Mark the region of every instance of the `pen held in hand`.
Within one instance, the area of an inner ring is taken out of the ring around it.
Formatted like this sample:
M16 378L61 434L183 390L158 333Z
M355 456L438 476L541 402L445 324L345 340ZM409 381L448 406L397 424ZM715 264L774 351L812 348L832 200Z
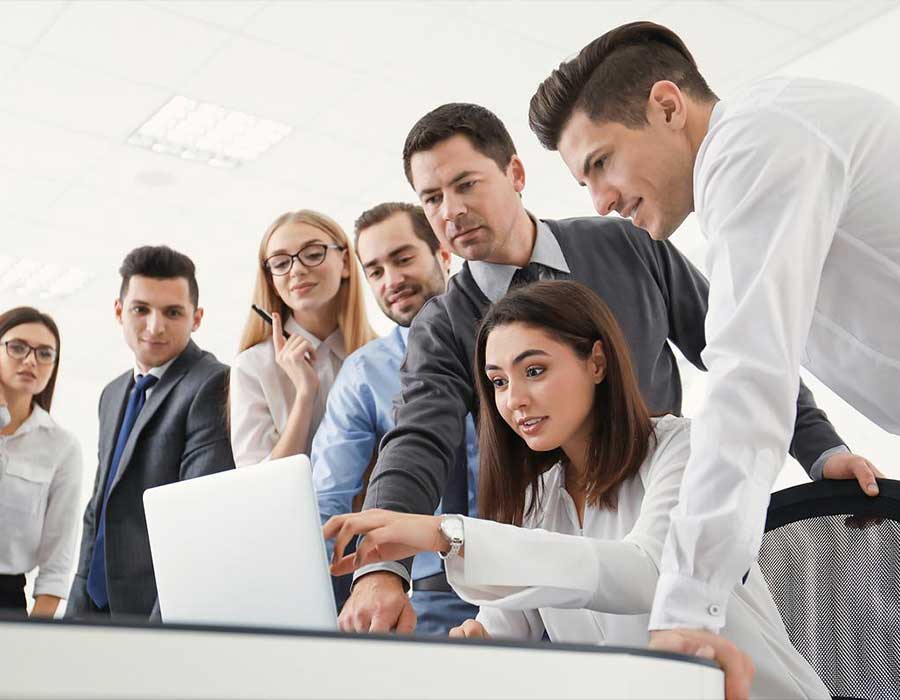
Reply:
M273 325L273 321L271 316L264 310L255 304L251 304L251 308L267 323L270 325ZM291 336L286 330L282 329L282 334L285 339L290 339Z

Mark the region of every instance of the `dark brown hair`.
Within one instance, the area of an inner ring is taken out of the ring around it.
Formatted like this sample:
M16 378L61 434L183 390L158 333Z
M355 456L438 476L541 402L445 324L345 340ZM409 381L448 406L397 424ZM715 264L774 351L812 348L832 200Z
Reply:
M440 143L457 134L463 134L470 142L474 149L496 162L501 171L505 171L516 151L511 136L502 121L489 110L479 105L464 103L447 103L433 110L421 118L411 129L406 139L403 150L403 161L405 174L409 183L414 186L411 173L411 158L416 153L430 150Z
M166 246L142 246L131 251L125 258L119 270L122 280L120 291L120 301L124 301L131 277L136 275L156 279L171 279L181 277L188 282L190 299L195 309L198 308L199 296L199 291L195 273L195 265L189 257Z
M366 229L383 222L395 214L402 212L406 213L411 221L414 232L418 238L426 243L433 255L439 249L439 242L434 233L421 206L414 205L409 203L393 202L384 202L363 212L356 220L354 224L354 243L358 254L358 243L361 232Z
M658 24L643 21L622 25L606 33L585 46L574 59L564 62L541 83L530 102L529 125L543 146L551 150L557 149L561 133L574 111L581 110L594 121L620 123L630 128L642 128L646 123L646 108L651 88L657 82L667 79L695 98L706 101L717 99L698 70L695 60L681 39L672 31Z
M46 327L55 338L57 355L49 381L45 389L33 398L33 402L48 412L50 411L59 367L61 345L59 330L52 317L39 311L35 308L22 306L11 309L0 315L0 338L11 329L22 324L37 323Z
M589 447L589 464L586 483L587 504L604 508L616 508L618 488L637 472L646 456L653 433L649 412L642 398L623 333L608 307L594 292L580 283L569 281L543 281L513 290L489 309L479 328L475 349L476 382L479 399L479 448L480 452L479 503L480 517L521 526L524 518L539 506L541 474L566 457L560 448L547 452L533 452L502 418L495 404L494 387L485 372L485 348L490 333L496 328L517 323L541 330L554 339L571 347L578 357L588 359L597 340L602 341L606 362L605 378L596 386L593 409L593 431ZM526 503L529 486L533 497Z

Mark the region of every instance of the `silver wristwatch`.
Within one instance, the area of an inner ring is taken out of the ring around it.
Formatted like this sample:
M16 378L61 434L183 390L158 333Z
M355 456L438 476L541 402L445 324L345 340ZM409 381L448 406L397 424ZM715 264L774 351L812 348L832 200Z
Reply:
M442 552L438 552L441 559L444 560L452 558L457 555L464 544L464 522L462 517L458 515L449 514L442 515L439 527L441 533L450 545L450 549L446 554Z

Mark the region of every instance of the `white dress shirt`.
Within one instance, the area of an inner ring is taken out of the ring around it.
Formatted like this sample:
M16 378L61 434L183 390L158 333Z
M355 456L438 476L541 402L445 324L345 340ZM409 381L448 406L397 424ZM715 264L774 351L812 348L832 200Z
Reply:
M40 567L33 589L34 596L46 594L64 598L68 595L80 509L82 466L81 447L74 436L57 425L50 415L39 406L34 405L31 414L13 434L0 436L0 552L0 574L19 575Z
M267 339L240 353L234 360L230 375L230 397L229 402L232 450L237 467L249 466L267 460L283 432L296 396L296 388L286 373L277 365L271 339ZM311 343L316 352L315 369L319 384L315 398L307 443L300 452L307 455L316 430L324 415L327 395L346 356L344 338L339 328L322 342L304 329L290 316L284 325L288 333L301 335Z
M700 226L709 243L707 258L710 292L703 360L710 373L705 401L693 424L691 458L685 475L683 497L672 517L650 629L682 627L717 629L723 624L727 595L759 553L770 489L784 463L792 433L801 363L861 413L889 432L900 432L900 108L879 96L851 86L813 80L780 78L762 81L737 98L716 104L694 168L694 202Z
M470 518L464 520L465 553L447 560L448 581L462 598L481 607L478 619L493 637L540 640L545 630L553 642L647 646L647 628L663 543L669 524L669 512L676 502L690 447L690 420L668 416L654 420L656 439L637 475L620 486L615 510L586 506L582 528L574 503L565 488L565 470L558 464L542 476L539 509L527 517L523 528ZM828 698L828 690L805 660L791 645L761 572L754 565L746 585L736 587L723 634L751 655L756 668L751 694L755 698Z

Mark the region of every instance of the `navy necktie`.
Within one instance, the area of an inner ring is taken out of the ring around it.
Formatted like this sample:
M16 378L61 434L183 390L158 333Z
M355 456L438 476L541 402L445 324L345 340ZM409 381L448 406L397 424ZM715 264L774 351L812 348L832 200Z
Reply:
M123 420L119 432L107 475L96 536L87 582L87 592L97 607L106 608L108 604L105 546L105 521L106 507L111 486L115 478L124 449L131 431L145 402L147 390L158 381L158 377L148 374L138 376L131 392Z
M516 270L512 278L509 286L509 290L536 282L551 277L545 272L546 268L539 263L531 262L524 267Z

